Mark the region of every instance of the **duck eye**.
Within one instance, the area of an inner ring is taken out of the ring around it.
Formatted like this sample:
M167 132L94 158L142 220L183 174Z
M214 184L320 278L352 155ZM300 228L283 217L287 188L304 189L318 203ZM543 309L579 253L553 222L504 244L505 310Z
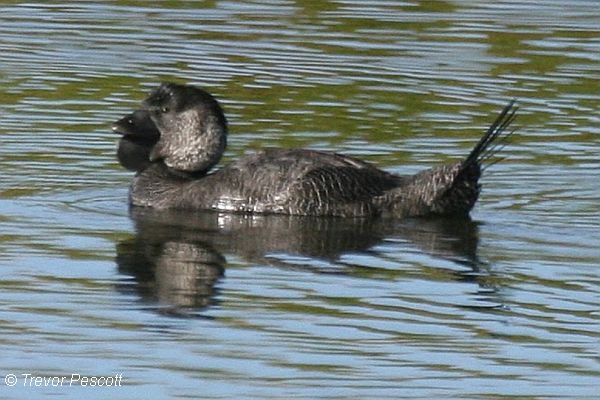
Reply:
M166 113L169 112L169 108L167 107L162 107L161 110L162 113Z

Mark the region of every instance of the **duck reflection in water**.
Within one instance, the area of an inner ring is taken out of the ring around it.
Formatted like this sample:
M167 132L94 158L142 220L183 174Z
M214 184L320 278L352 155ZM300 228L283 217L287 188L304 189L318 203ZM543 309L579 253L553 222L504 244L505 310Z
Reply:
M353 256L366 255L383 259L387 257L376 248L381 245L397 247L400 255L414 248L421 253L451 262L457 267L446 270L446 279L476 283L488 296L492 291L487 283L486 265L477 258L478 232L477 223L468 219L409 219L405 220L325 218L276 215L249 215L212 212L190 212L174 210L159 210L133 207L130 212L135 224L135 236L117 244L117 262L120 273L134 277L135 283L123 282L119 289L127 291L134 290L153 310L180 315L204 309L218 301L218 281L224 277L227 257L241 257L246 263L307 271L320 274L340 274L366 279L373 278L400 279L407 274L407 270L392 270L382 267L361 265L352 262Z

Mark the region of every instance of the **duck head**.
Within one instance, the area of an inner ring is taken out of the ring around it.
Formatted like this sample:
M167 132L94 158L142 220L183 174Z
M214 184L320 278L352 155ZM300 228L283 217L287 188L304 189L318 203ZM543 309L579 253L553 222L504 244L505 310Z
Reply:
M142 110L147 112L160 133L160 137L149 154L150 161L162 160L168 167L179 171L195 173L208 171L219 161L226 147L227 123L223 112L217 100L207 92L193 86L170 83L163 83L148 96L142 103Z

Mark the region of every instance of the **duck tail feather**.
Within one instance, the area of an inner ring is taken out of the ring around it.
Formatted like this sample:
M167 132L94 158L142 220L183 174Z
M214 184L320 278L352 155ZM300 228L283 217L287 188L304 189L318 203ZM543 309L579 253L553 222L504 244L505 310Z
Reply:
M495 120L490 126L483 136L463 162L463 168L476 164L480 165L493 157L506 146L508 139L514 134L515 130L506 130L515 119L518 108L515 104L516 100L512 99L503 109Z

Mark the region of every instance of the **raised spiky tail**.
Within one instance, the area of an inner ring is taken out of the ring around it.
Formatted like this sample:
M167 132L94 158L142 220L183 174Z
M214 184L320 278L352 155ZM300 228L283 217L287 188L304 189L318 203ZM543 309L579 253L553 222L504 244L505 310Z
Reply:
M466 158L460 162L438 166L421 172L411 177L396 191L392 191L390 195L392 199L390 209L391 213L397 217L439 215L463 216L468 214L473 207L479 195L481 187L479 181L482 170L500 160L494 160L483 167L484 163L496 155L506 145L507 139L515 132L506 130L516 117L515 100L511 100L504 108Z
M507 144L507 140L514 132L514 130L507 131L507 129L516 117L516 113L518 109L515 105L516 100L514 99L507 104L468 156L463 162L463 168L468 169L471 165L478 164L480 167L486 161L490 159L494 156ZM495 160L487 166L489 166L501 160Z

